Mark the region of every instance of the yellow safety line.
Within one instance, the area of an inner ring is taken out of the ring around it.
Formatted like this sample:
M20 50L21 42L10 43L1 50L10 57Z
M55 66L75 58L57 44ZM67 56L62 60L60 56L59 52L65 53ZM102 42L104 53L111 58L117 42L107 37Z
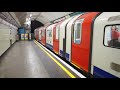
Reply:
M78 68L81 68L79 67L73 63L72 64Z
M45 50L38 44L38 41L37 43L34 39L34 41L39 47L41 49L47 54L50 58L62 68L70 77L75 78L76 78L71 72L70 74L70 70L69 72L63 65L62 67L62 63L61 65L55 58L52 57L54 56L52 56Z
M57 51L53 51L57 54L59 53Z

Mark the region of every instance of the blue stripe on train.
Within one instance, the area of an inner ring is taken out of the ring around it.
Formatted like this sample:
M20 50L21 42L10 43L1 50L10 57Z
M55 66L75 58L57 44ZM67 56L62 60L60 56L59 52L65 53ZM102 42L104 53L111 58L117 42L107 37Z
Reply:
M53 50L53 46L47 43L46 42L46 46L52 50Z
M69 60L69 54L67 52L65 55L66 60Z
M63 52L64 51L60 50L60 56L64 57L63 56Z
M93 76L96 78L119 78L115 76L99 68L95 66L94 67L93 72Z

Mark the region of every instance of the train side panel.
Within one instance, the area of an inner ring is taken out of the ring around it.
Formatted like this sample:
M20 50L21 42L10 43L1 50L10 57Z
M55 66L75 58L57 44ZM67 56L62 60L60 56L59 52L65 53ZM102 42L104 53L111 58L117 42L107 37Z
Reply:
M71 61L71 38L72 40L71 35L72 35L71 32L73 28L73 25L74 21L82 14L80 14L76 16L67 24L66 33L66 52L65 56L66 60Z
M46 46L52 50L53 50L53 28L55 24L51 25L46 28Z
M65 58L65 54L66 50L65 52L66 48L65 50L66 44L66 36L65 38L66 27L67 23L74 17L71 17L67 19L60 25L60 32L59 45L59 54L60 56Z
M120 79L120 36L113 34L118 38L114 40L114 38L112 36L112 30L113 30L115 26L116 28L116 33L117 31L119 35L120 33L120 12L103 12L103 13L99 15L96 19L94 23L93 38L92 60L92 69L91 73L93 74L95 78L114 78L119 77Z

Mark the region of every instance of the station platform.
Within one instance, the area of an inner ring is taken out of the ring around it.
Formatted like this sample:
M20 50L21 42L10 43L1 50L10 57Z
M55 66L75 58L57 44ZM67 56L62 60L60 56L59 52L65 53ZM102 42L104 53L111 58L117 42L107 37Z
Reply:
M35 41L19 41L14 43L0 58L0 78L86 78L76 71L71 67L69 65L62 61L62 62L46 49L44 47L34 40Z

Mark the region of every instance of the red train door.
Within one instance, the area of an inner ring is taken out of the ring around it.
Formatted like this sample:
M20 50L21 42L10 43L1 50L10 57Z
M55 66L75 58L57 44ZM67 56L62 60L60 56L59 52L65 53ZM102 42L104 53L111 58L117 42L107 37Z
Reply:
M60 24L64 21L62 21L58 23L54 26L53 31L53 49L56 54L59 54L59 34L60 30L59 32L60 28Z
M58 37L59 33L57 32L59 32L58 28L58 24L56 24L53 29L53 49L56 54L58 54L59 50L59 35Z
M42 36L41 41L43 45L46 45L46 29L42 29Z
M94 18L98 13L99 12L90 12L92 13L88 13L84 14L77 19L74 24L74 28L72 32L72 48L71 52L72 56L71 55L72 61L73 65L74 64L85 71L88 72L89 68L89 63L90 47L90 40L92 21Z

